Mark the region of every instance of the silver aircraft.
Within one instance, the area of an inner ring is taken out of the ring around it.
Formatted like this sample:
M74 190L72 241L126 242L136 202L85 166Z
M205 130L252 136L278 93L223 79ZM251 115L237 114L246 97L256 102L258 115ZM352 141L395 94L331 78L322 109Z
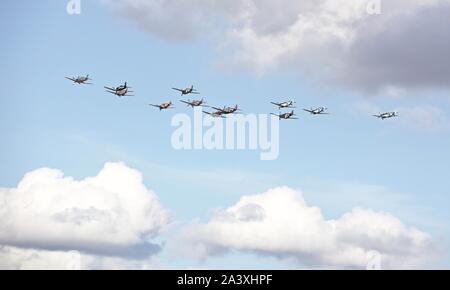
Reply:
M234 114L239 112L237 111L241 111L240 110L237 104L233 107L225 107L221 108L215 107L211 107L216 110L219 112L223 115Z
M188 108L189 106L193 108L196 107L202 107L206 104L206 100L205 102L203 98L200 100L191 100L193 101L189 100L185 101L186 100L180 100L180 102L185 103L183 104L187 104Z
M288 108L295 108L295 101L288 101L279 103L271 102L271 104L274 104L272 105L278 106L279 109Z
M373 116L383 120L386 119L397 117L399 116L398 112L388 112L384 113L380 113L377 115L373 115Z
M67 79L71 81L75 84L84 85L82 84L87 84L91 85L93 83L88 83L88 81L93 80L89 78L89 75L85 75L87 76L70 77L64 77Z
M200 94L196 89L195 91L194 86L192 86L189 88L182 89L176 88L171 88L174 90L181 92L181 95L196 94Z
M326 112L328 109L324 107L320 107L313 109L314 108L308 109L302 109L305 111L310 113L314 115L317 115L330 114Z
M111 87L106 87L105 85L106 92L113 94L119 97L131 96L135 96L129 94L134 92L130 90L128 90L132 87L128 87L127 82L125 82L124 85L119 86L115 88Z
M173 108L173 104L171 101L169 102L158 105L150 104L149 105L154 107L159 108L160 111L168 109L173 109L174 107Z
M288 120L293 119L291 120L299 119L293 116L296 116L293 110L291 112L280 114L276 114L272 113L271 115L277 116L281 121L281 119Z

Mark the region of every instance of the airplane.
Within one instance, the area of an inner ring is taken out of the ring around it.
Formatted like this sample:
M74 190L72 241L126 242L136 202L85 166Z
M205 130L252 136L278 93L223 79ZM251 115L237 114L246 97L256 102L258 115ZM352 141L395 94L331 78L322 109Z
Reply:
M285 101L287 102L278 103L272 102L270 103L279 107L279 109L286 108L295 108L294 103L295 105L295 101Z
M173 105L171 101L170 102L161 104L159 105L149 104L149 105L154 107L159 108L160 111L168 109L172 109L175 108L171 105Z
M373 115L373 116L383 120L385 119L394 118L392 117L397 117L399 116L398 112L388 112L384 113L380 113L377 115Z
M211 117L216 118L227 118L223 115L225 114L220 111L213 112L211 113L212 112L203 111L203 113L204 113L211 116Z
M174 88L171 89L181 92L181 95L196 94L201 94L195 90L193 85L189 88L184 89Z
M71 81L75 84L80 84L78 85L87 84L91 84L93 83L88 83L89 80L93 80L89 78L89 75L86 76L70 77L64 77L67 79Z
M185 100L181 100L179 101L188 105L186 106L189 106L193 108L195 107L199 107L201 106L203 107L206 102L205 102L203 98L200 100L196 100L190 101L192 100L183 101Z
M292 112L284 113L279 115L271 113L273 114L270 114L278 117L279 117L280 121L282 119L288 120L289 119L299 119L294 117L295 115L294 111L290 111Z
M107 87L105 85L106 92L113 94L119 97L130 96L135 96L128 93L134 93L128 89L132 88L127 86L127 82L125 82L125 84L115 88Z
M237 112L241 110L238 107L238 105L235 105L235 107L222 107L224 108L211 107L216 110L219 112L224 115L237 113Z
M325 112L328 110L328 109L324 107L317 107L319 108L313 109L311 108L310 110L306 109L302 109L305 111L310 113L314 115L317 115L330 114Z

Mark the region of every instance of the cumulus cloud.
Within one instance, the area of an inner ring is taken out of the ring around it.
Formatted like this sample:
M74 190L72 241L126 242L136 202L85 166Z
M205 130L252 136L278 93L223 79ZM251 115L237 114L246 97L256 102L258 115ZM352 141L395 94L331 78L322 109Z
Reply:
M283 0L279 1L267 0L186 0L182 1L166 0L104 0L117 11L130 19L145 31L168 40L185 42L205 36L222 48L227 57L223 64L233 69L239 69L262 73L272 69L287 68L295 70L306 76L346 86L369 93L376 93L394 88L404 88L408 89L436 87L449 89L450 85L450 61L446 54L450 49L450 36L446 28L450 26L450 0L381 0L381 15L368 13L367 7L378 0Z
M168 222L168 214L159 203L156 194L145 187L140 172L130 168L121 163L107 163L97 176L78 181L66 176L59 170L44 168L26 174L16 188L0 188L0 255L4 256L10 252L20 259L33 251L38 251L36 255L29 254L32 258L41 255L47 257L62 257L72 250L92 256L116 257L126 259L146 259L160 250L160 246L150 242Z
M423 267L425 262L430 260L433 252L432 238L428 234L413 228L408 228L397 218L387 213L357 208L335 220L326 220L319 208L307 205L300 192L284 187L270 190L262 194L242 197L236 204L224 210L219 211L206 223L197 223L190 225L181 239L187 243L186 252L199 258L206 258L210 256L223 254L229 251L237 251L258 253L290 261L304 267L319 268L334 268L365 269L378 254L382 268L390 269Z
M154 257L143 260L129 258L106 256L101 256L83 253L76 251L53 251L36 249L22 248L6 246L0 246L0 269L29 270L37 269L42 270L117 270L140 269L144 270L149 269L164 269L167 267Z

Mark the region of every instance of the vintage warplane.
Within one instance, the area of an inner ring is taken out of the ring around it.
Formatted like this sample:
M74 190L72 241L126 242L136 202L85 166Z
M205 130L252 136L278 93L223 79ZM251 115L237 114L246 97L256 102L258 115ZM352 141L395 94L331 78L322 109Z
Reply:
M195 87L193 86L192 86L189 88L182 89L176 88L171 88L174 90L181 92L181 95L196 94L201 94L193 88Z
M272 102L270 103L276 106L278 106L279 109L288 108L295 108L295 101L291 101L293 100L279 103Z
M388 112L384 113L380 113L377 115L373 115L373 116L383 120L385 119L394 118L392 117L397 117L399 116L398 112Z
M78 85L87 84L91 84L93 83L88 83L88 81L93 80L89 78L89 75L85 75L87 76L70 77L64 77L67 79L71 81L75 84L80 84Z
M105 86L106 92L116 95L119 97L130 96L134 96L129 94L129 93L133 93L133 91L128 90L132 87L128 87L127 82L125 82L124 85L119 86L115 88Z
M149 105L154 107L159 108L160 111L168 109L172 109L174 108L172 103L171 101L169 102L158 105L150 104Z
M299 119L294 117L295 115L294 111L292 110L291 112L280 114L276 114L272 113L271 115L273 115L279 117L280 121L282 119L286 120L293 119Z
M201 107L205 106L206 103L203 98L200 100L191 100L193 101L189 100L185 101L186 100L181 100L179 101L185 104L189 107L189 106L193 108L196 107L200 107L201 105Z
M235 107L225 107L221 108L215 107L211 107L216 110L219 112L223 115L234 114L241 110L238 107L238 105L235 105Z
M326 112L328 109L324 107L320 107L313 109L314 108L308 109L302 109L305 111L310 113L314 115L317 115L330 114Z

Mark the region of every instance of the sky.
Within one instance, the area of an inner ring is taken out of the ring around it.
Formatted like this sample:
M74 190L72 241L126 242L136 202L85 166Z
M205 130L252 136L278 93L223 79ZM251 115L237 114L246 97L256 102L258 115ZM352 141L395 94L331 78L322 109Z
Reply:
M0 100L0 268L67 268L75 260L81 268L182 269L365 269L377 255L383 269L420 268L450 268L449 194L450 132L450 69L449 0L382 1L380 15L366 12L367 1L299 1L207 0L175 1L105 0L81 1L81 14L70 15L65 8L70 1L18 1L3 3L1 11L0 81L3 87ZM280 154L276 160L262 161L258 150L175 150L171 143L173 115L183 113L192 116L193 111L177 101L182 97L170 88L194 85L211 106L240 105L244 114L277 113L270 101L296 100L298 120L280 122ZM136 96L120 98L105 92L102 86L117 86L127 81ZM72 85L64 76L91 75L93 86ZM327 106L331 115L311 116L300 109ZM387 111L399 111L399 118L381 121L371 115ZM161 112L147 105L175 101L175 109Z

